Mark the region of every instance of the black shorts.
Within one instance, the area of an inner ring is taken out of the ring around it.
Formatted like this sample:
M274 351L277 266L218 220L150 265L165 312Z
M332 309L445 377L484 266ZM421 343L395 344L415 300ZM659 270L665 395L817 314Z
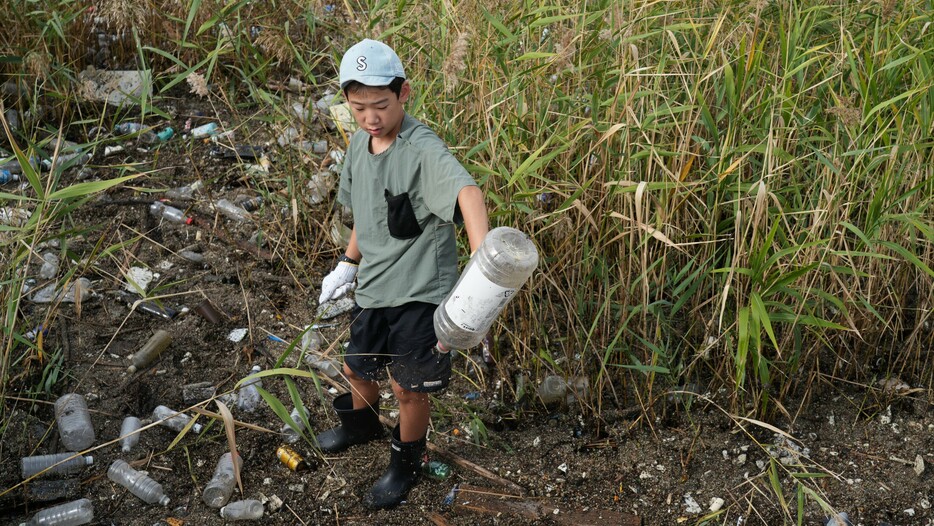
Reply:
M451 359L449 353L439 353L433 350L437 342L433 324L433 315L437 306L429 303L415 302L396 307L366 309L356 306L352 312L350 344L345 355L345 362L355 374L366 380L377 381L385 379L387 367L392 378L404 389L416 392L435 392L443 389L449 384L451 373Z

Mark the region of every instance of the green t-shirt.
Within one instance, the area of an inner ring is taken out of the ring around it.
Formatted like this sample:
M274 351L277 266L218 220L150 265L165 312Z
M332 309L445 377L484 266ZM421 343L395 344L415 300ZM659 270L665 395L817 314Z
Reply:
M457 195L463 187L476 184L439 137L424 124L406 113L398 137L387 150L377 155L369 153L369 135L362 131L353 135L345 157L337 201L352 209L358 244L362 257L357 277L356 301L363 308L393 307L416 301L439 304L457 280L457 257L455 223L460 220L457 206Z

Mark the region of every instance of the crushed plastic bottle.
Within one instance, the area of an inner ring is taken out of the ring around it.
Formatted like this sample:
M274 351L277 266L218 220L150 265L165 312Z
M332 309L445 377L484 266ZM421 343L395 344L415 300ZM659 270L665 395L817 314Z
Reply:
M19 526L78 526L89 523L94 519L93 504L88 498L83 498L75 501L69 502L40 511L28 521Z
M154 408L152 415L152 420L157 422L163 426L178 432L181 432L192 418L187 414L178 412L163 405L159 405ZM196 423L190 429L196 433L200 433L202 426Z
M536 269L539 257L537 249L530 239L521 231L508 227L498 227L489 232L470 260L454 287L435 311L433 319L436 336L443 347L448 350L472 348L481 342L496 317Z
M21 475L24 480L40 473L44 476L63 475L78 473L82 471L88 466L92 465L94 461L92 456L77 455L70 452L25 457L21 458Z
M156 217L161 217L169 221L178 223L191 224L192 222L192 218L185 215L184 211L174 207L165 204L159 201L156 201L151 204L149 209L151 214Z
M199 180L184 186L170 189L165 192L165 196L170 199L183 200L191 199L203 186L203 182Z
M227 452L222 455L218 461L212 478L205 487L202 496L203 502L208 506L214 508L219 508L225 505L230 498L233 492L235 484L235 479L233 457L232 452ZM237 455L236 460L238 469L242 469L243 461L241 456Z
M259 500L251 499L247 499L230 503L220 509L220 516L228 521L247 520L254 520L262 518L264 511L263 505Z
M29 296L30 301L37 303L50 303L54 302L75 303L77 297L82 302L90 298L93 293L91 281L86 278L82 277L69 283L68 287L63 291L59 290L56 283L52 283L47 286L33 292Z
M563 401L567 393L568 384L562 377L555 375L549 375L543 380L538 389L538 395L544 404L548 404Z
M127 135L140 132L144 127L141 123L135 122L124 122L118 124L113 127L113 132L118 135Z
M132 363L128 368L128 372L131 374L142 368L146 367L156 360L160 355L172 342L172 336L168 331L162 330L157 330L153 335L143 346L140 350L129 357Z
M247 412L254 412L259 406L262 398L258 390L259 387L262 387L262 382L260 378L255 378L244 383L238 391L237 402L237 406L239 410ZM251 374L255 374L263 369L258 365L251 367Z
M287 443L294 444L301 438L300 432L302 432L306 429L305 422L309 417L309 413L307 408L303 408L295 407L290 414L290 417L297 429L293 429L288 423L284 423L280 431ZM302 418L302 413L304 413L305 419Z
M120 433L120 442L122 452L127 453L131 451L139 441L140 437L140 433L137 431L141 428L141 423L140 419L134 416L127 416L122 423Z
M226 199L221 199L216 202L214 206L217 211L232 219L239 221L246 221L252 219L252 215L248 212L239 206Z
M55 403L55 415L62 443L67 450L74 451L81 451L91 447L96 437L84 396L74 393L61 396Z
M131 493L149 504L153 504L157 503L163 506L167 506L170 500L165 494L161 485L147 475L136 470L124 461L120 459L116 459L111 465L108 470L107 475L110 480L128 489Z

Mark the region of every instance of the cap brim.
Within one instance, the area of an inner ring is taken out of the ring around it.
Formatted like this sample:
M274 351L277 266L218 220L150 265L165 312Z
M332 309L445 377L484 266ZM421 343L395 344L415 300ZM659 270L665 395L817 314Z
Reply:
M351 82L356 81L366 86L379 87L387 86L397 77L387 76L363 75L359 75L341 82L341 89Z

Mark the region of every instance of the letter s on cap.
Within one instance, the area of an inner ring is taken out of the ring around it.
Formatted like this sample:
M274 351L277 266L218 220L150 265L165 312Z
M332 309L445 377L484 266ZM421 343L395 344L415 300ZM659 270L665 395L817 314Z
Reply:
M365 56L361 56L356 59L357 65L356 69L359 71L365 71L367 68L366 57Z

